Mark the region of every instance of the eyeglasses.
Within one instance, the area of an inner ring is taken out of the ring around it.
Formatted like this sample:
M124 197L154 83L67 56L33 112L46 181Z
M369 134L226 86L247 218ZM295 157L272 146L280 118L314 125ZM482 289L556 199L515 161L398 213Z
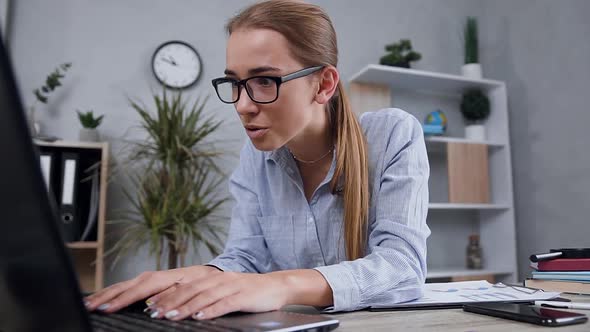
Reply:
M495 288L510 288L515 290L521 292L528 294L534 294L538 292L543 292L543 290L541 289L532 288L523 286L513 285L507 285L501 282L496 283L492 286Z
M213 79L212 83L220 100L225 103L231 104L235 103L239 100L242 90L240 87L244 86L247 93L251 100L260 104L268 104L277 100L279 95L279 89L282 84L292 80L306 76L318 71L324 66L315 66L303 69L281 77L273 76L255 76L242 80L238 80L231 78L225 77Z

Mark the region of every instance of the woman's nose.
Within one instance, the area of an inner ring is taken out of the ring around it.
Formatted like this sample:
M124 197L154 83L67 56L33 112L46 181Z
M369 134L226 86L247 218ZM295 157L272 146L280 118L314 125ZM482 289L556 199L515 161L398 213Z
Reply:
M258 113L258 105L254 102L252 100L245 90L242 90L239 99L235 104L236 110L240 115L249 115L253 114Z

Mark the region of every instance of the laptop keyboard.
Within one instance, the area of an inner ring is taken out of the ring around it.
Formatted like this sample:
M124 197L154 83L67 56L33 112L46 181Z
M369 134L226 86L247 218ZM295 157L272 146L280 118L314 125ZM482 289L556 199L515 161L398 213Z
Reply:
M199 321L188 319L180 321L176 321L153 319L143 313L125 312L126 313L104 314L94 313L90 315L91 324L94 332L120 332L143 331L209 331L213 332L224 331L243 331L232 327L218 325L214 320Z

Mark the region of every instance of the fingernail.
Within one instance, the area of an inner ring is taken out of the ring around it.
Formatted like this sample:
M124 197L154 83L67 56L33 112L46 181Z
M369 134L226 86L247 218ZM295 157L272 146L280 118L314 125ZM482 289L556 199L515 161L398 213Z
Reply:
M84 305L87 309L90 305L90 302L85 300L84 303Z
M153 312L153 308L149 307L145 308L143 311L144 313L151 314Z
M193 314L193 318L198 319L202 319L204 317L204 313L203 312L200 312Z
M151 314L150 317L152 318L156 318L158 316L159 312L157 309L156 311Z
M107 309L111 306L110 305L109 303L104 303L106 304L103 304L96 308L99 310L102 311Z
M179 313L179 311L177 310L170 310L172 311L168 311L165 315L166 318L170 319L177 316Z
M145 301L146 305L149 306L153 306L155 303L153 300L149 299Z

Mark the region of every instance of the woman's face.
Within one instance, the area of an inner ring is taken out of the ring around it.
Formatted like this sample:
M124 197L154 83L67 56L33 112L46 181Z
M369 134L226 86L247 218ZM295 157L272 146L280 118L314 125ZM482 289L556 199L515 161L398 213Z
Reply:
M252 101L242 86L239 100L235 104L236 109L249 137L257 149L265 151L274 150L303 135L314 126L314 119L317 123L318 116L312 116L322 111L324 106L315 102L315 95L318 90L319 84L315 73L309 76L291 80L280 85L278 99L271 104L260 104ZM262 29L239 29L230 35L227 46L226 63L226 76L240 80L259 75L270 76L283 76L305 68L290 55L287 39L281 34L272 30Z

